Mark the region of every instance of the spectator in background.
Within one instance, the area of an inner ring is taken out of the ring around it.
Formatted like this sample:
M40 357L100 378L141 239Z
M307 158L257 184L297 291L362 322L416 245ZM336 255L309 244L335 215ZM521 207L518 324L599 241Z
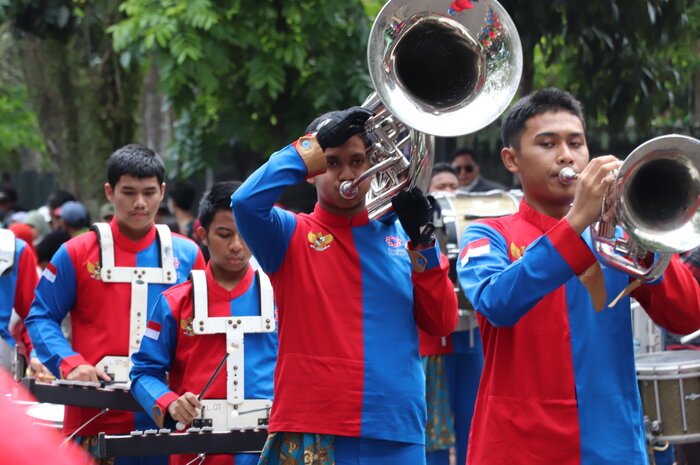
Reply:
M0 185L0 222L6 226L10 224L10 219L14 213L26 211L25 209L18 205L18 198L16 189L11 183L4 183Z
M114 216L115 208L113 204L109 202L102 204L99 210L99 217L100 221L109 223Z
M457 191L459 187L459 181L456 170L447 162L439 162L434 164L430 182L428 192L447 192L451 193Z
M42 214L37 210L30 210L25 216L23 222L31 228L33 236L33 244L36 245L47 235L51 232L51 227Z
M194 239L194 217L191 211L195 201L195 190L189 184L183 183L178 183L168 192L168 209L174 214L177 221L179 233L188 237Z
M68 201L75 201L76 199L73 194L65 190L57 189L50 194L47 200L47 205L50 217L49 224L54 231L60 227L60 220L57 209Z
M91 223L88 211L82 203L75 201L68 201L61 206L58 213L61 223L61 228L67 232L71 238L88 231Z
M506 186L502 184L488 179L481 176L478 155L470 148L463 147L456 150L453 155L452 166L457 172L460 187L459 190L465 192L482 192L496 189L507 190Z

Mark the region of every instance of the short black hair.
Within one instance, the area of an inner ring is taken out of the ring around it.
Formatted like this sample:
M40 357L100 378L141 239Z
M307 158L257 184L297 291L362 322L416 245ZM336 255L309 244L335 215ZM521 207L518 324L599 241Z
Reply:
M474 149L470 147L459 147L453 151L453 154L451 160L454 161L458 156L465 155L469 155L477 165L481 162L480 161L479 157Z
M444 162L438 162L433 165L431 176L431 178L442 172L448 172L453 174L457 177L457 171L452 167L450 163Z
M65 203L69 201L74 201L76 200L75 196L71 193L65 190L57 189L52 192L48 197L47 201L47 205L50 211L52 211L56 208L61 206Z
M190 211L195 201L195 189L187 183L178 182L172 188L168 190L168 196L175 204L179 208L186 211Z
M239 181L225 181L214 184L210 190L205 193L200 202L199 207L198 219L200 224L203 228L208 229L217 211L224 210L231 212L231 197L236 190L243 184Z
M162 158L155 152L147 147L135 144L129 144L115 151L108 159L107 171L108 182L113 189L116 184L123 175L129 175L141 179L153 177L157 178L159 184L162 184L164 177L164 166Z
M566 111L579 118L582 123L584 130L586 126L581 103L573 97L570 93L560 89L554 88L545 88L534 92L521 99L512 106L507 112L501 128L502 140L505 147L512 147L519 149L519 140L527 121L531 118L549 112Z
M314 119L306 128L306 134L312 134L317 132L322 122L340 111L332 111L323 114ZM371 142L366 131L362 131L364 132L358 134L362 139L366 148L370 147Z

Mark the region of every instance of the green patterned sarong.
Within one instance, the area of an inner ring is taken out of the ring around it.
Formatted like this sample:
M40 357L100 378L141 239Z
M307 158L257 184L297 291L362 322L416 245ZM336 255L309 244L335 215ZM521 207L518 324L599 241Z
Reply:
M272 432L268 436L259 460L258 465L335 465L334 442L334 436L330 435L306 433Z
M429 355L421 358L426 376L426 395L427 413L426 436L426 452L448 449L455 445L454 417L449 403L448 390L443 355Z

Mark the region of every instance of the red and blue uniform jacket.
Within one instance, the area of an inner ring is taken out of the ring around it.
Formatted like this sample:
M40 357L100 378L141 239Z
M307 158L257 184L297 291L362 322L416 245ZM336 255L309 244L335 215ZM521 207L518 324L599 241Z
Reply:
M40 361L56 376L63 379L71 370L82 364L96 365L105 355L128 356L129 348L131 289L131 283L103 283L100 274L100 250L97 234L91 231L76 236L61 246L43 273L35 292L35 298L26 324ZM140 240L135 242L122 235L114 219L110 224L114 240L115 266L160 267L160 249L155 226ZM111 411L97 418L80 431L81 435L89 436L102 432L113 434L124 434L134 430L154 427L149 418L142 414L136 416L139 421L143 418L148 423L134 424L135 415L130 412ZM190 269L205 269L204 258L195 242L173 233L173 253L177 275L176 283L187 281ZM64 433L70 434L100 411L95 409L67 406L64 421ZM166 284L148 284L148 309L152 308L159 294L172 285ZM69 311L71 316L71 343L67 341L62 332L60 324Z
M605 309L595 312L589 292L577 276L596 263L588 229L582 236L576 234L565 219L559 220L539 213L522 200L519 213L501 218L482 220L469 226L465 232L458 267L460 281L467 297L477 309L485 360L471 431L467 461L469 465L529 464L588 465L635 465L648 463L643 426L643 415L636 378L629 295L611 308L607 306L632 281L628 275L601 264L607 296ZM643 306L654 322L675 333L686 334L700 328L700 290L692 276L675 256L661 279L651 284L643 284L631 294Z
M276 153L232 195L232 205L239 229L262 268L270 277L274 289L279 321L279 351L275 379L275 397L268 430L362 437L423 444L426 412L425 399L425 378L419 357L417 326L435 335L448 335L455 327L457 319L455 294L447 273L449 265L437 246L421 251L416 261L422 263L423 271L412 271L412 263L407 248L408 237L397 221L385 223L369 219L367 211L349 219L324 210L317 205L311 214L295 214L272 206L286 187L303 181L309 174L307 163L292 144Z
M188 281L164 291L153 309L147 332L138 351L132 356L131 389L132 394L150 415L156 410L160 416L165 417L168 405L187 391L198 395L209 380L226 351L226 334L195 334L192 329L193 315L193 299L192 282ZM245 351L244 368L244 399L273 399L273 378L277 353L277 331L268 333L249 333L244 336ZM214 280L210 267L206 268L206 277L208 296L209 316L215 317L260 315L259 294L261 288L256 275L250 266L242 281L229 292ZM204 399L225 399L227 395L225 368L216 377L204 395ZM207 463L226 464L240 464L252 454L237 454L232 460L231 456L207 456ZM171 456L171 463L187 463L192 460L193 456ZM256 463L258 454L254 454L252 463ZM163 382L168 372L167 383Z
M30 308L34 295L34 290L39 278L34 252L23 239L15 238L14 247L14 264L7 274L0 276L0 336L12 347L16 346L16 342L9 327L12 310L14 309L21 319L25 319L29 313ZM22 338L28 355L32 349L30 341L26 331L22 331Z

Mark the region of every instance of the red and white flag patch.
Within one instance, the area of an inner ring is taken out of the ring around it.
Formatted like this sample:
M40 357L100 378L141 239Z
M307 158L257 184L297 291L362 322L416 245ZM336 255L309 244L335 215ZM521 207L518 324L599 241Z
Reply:
M162 325L151 320L147 323L147 327L144 333L144 337L147 337L157 341L159 337Z
M42 276L48 280L49 282L54 283L57 276L57 268L51 263L49 263L42 273Z
M490 242L489 238L481 238L466 245L460 254L461 265L464 266L467 264L470 258L488 254L490 253Z

